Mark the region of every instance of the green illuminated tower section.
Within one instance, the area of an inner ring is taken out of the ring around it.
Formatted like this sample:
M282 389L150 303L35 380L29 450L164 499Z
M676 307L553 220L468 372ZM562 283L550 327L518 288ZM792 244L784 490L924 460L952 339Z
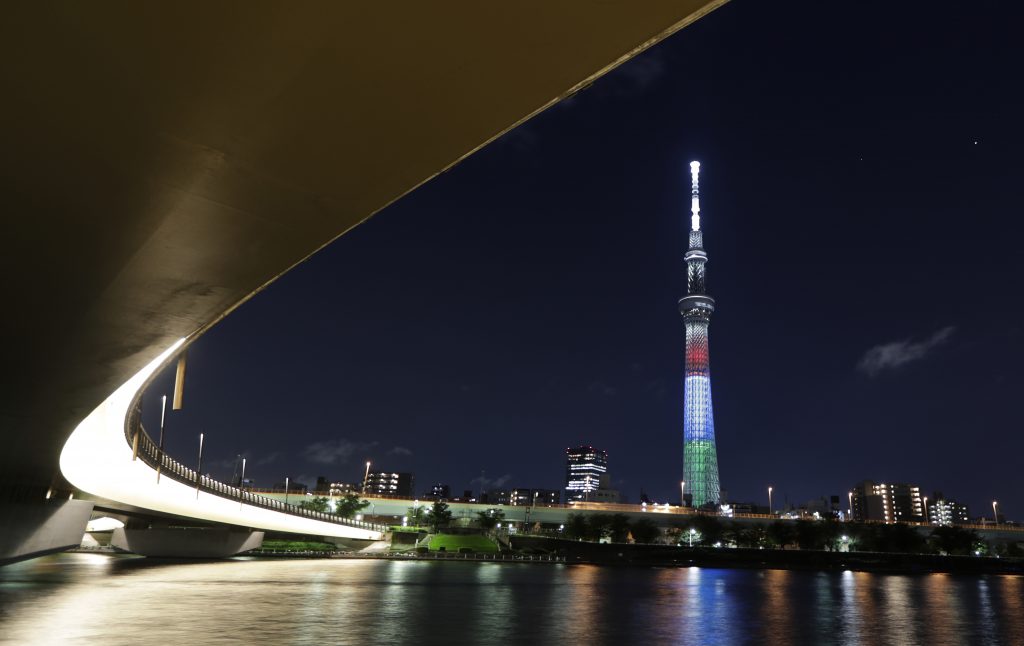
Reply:
M684 442L683 471L686 490L691 493L693 507L699 507L708 503L719 503L720 489L712 403L709 361L708 330L711 316L714 310L714 300L706 294L705 277L706 254L703 248L700 218L698 179L700 164L695 161L690 164L692 181L691 216L691 229L689 235L689 248L684 258L687 264L687 295L679 301L680 311L684 318L686 337L686 357L684 391Z

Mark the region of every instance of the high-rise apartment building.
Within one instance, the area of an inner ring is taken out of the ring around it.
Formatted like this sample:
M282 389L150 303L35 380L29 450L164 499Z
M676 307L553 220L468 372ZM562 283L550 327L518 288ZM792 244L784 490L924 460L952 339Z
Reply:
M919 486L901 483L892 484L878 483L871 481L861 481L852 490L852 502L853 520L858 521L879 521L888 523L899 522L924 522L924 508Z
M374 472L370 471L367 476L362 488L362 493L401 498L413 498L413 483L414 479L412 473L397 473L380 471Z
M579 500L589 500L590 494L600 488L601 476L607 472L607 452L588 446L581 446L566 449L566 501Z
M927 505L928 522L934 525L943 525L968 524L970 521L969 511L967 505L961 504L955 501L947 500L941 492L935 492L932 498Z

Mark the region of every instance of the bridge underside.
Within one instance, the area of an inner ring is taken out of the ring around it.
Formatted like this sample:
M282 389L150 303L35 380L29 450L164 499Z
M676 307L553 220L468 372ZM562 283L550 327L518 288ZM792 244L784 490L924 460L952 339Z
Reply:
M408 3L389 11L374 3L186 2L174 3L14 3L0 22L0 117L5 125L0 157L5 219L2 289L8 307L0 322L8 378L0 392L0 500L40 501L57 489L66 499L67 489L58 469L58 455L76 425L131 376L179 338L194 338L282 273L358 223L537 112L575 92L615 66L720 5L726 0L654 0L642 3Z

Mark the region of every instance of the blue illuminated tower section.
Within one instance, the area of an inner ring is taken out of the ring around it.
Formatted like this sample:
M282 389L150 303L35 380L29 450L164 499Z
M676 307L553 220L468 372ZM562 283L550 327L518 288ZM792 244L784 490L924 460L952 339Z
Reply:
M687 295L679 301L680 311L684 318L686 335L686 355L684 397L684 478L686 490L691 493L693 506L698 507L708 503L719 503L720 489L713 416L709 362L708 329L711 315L714 310L714 300L706 294L705 277L706 254L703 248L700 215L698 179L700 164L695 161L690 163L692 180L691 217L691 229L689 233L689 248L684 258L687 264Z

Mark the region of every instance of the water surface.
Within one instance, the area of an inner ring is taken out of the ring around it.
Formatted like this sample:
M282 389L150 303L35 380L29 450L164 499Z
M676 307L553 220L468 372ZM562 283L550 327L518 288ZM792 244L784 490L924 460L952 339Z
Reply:
M1024 576L897 575L685 568L654 568L368 560L245 560L194 563L158 562L135 557L92 554L62 554L0 568L0 644L215 644L243 642L258 644L695 644L854 644L858 645L949 644L1024 644Z

